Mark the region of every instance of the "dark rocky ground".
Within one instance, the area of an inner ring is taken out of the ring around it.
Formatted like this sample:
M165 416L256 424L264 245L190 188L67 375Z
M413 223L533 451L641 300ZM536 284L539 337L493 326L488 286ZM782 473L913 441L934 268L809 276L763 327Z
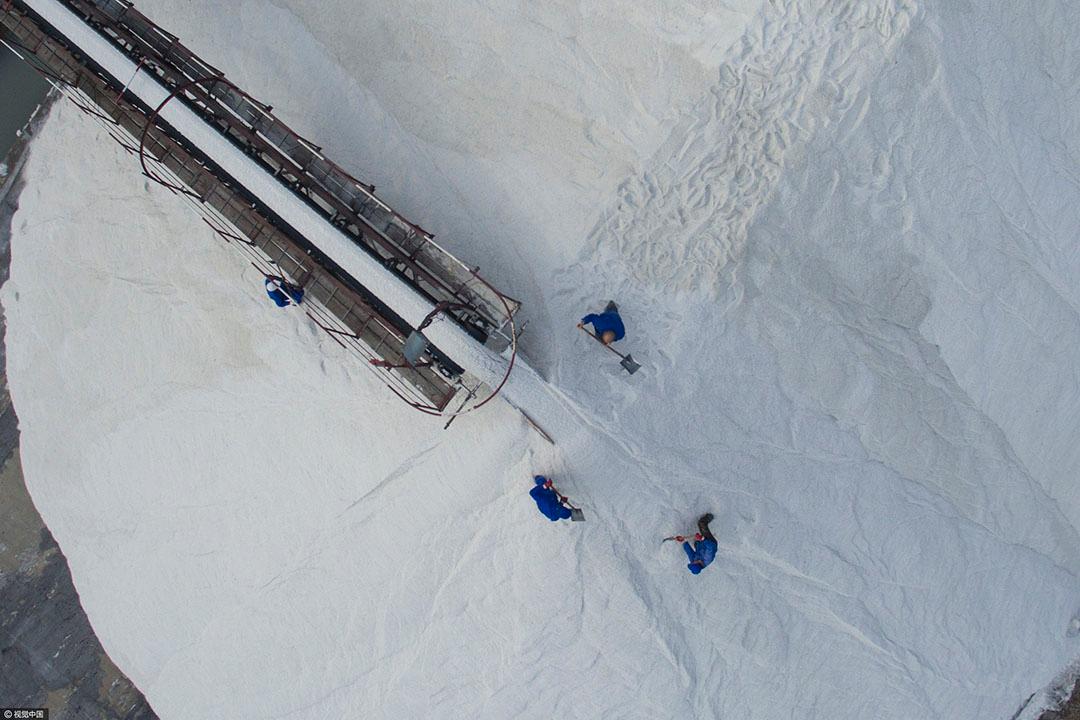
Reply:
M49 707L51 720L149 720L157 718L143 696L106 656L81 606L65 558L35 508L23 481L18 448L18 421L7 390L5 350L0 339L0 344L0 413L0 707ZM7 281L10 258L10 221L18 203L18 167L29 138L22 138L6 159L12 177L0 180L0 284ZM6 329L0 317L0 338Z
M1060 710L1047 712L1042 716L1041 720L1080 720L1080 681L1074 687L1071 696Z

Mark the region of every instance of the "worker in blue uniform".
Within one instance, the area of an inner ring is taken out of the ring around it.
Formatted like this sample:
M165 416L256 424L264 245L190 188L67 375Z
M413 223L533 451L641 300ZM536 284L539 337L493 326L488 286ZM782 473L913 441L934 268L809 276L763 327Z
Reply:
M266 276L265 283L265 289L270 299L273 300L278 307L285 307L294 304L299 305L302 301L304 293L303 288L288 282L278 277L270 276Z
M625 336L625 329L615 302L610 301L601 314L588 314L579 322L578 327L584 329L584 325L589 324L593 326L596 338L605 345L609 345L613 342L620 340Z
M682 546L689 560L688 569L692 574L697 575L714 560L719 545L708 527L714 516L710 513L702 516L698 522L699 531L693 545L689 542L684 542Z
M529 493L536 503L540 512L551 521L557 521L563 519L570 519L572 515L571 510L563 504L558 494L553 488L553 483L543 476L534 476L534 486Z

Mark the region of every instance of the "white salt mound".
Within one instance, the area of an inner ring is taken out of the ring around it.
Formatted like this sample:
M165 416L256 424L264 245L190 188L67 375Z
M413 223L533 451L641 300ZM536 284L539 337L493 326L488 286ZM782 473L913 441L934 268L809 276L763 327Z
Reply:
M1053 694L1043 691L1077 658L1080 374L1080 181L1080 38L1080 6L1060 0L1032 5L992 0L970 7L902 0L843 0L815 9L793 0L513 7L481 2L142 1L140 8L265 102L506 291L523 300L527 360L510 391L559 441L552 449L504 402L459 419L449 429L406 408L300 312L268 303L259 276L170 194L145 182L134 163L76 108L59 105L34 144L13 229L12 279L4 288L10 386L21 423L23 468L35 502L67 555L80 596L105 648L164 718L643 718L1008 719L1035 693L1022 717L1032 719ZM632 378L573 325L615 298L629 330L618 346L644 365ZM547 523L527 496L533 473L550 474L587 515L587 523ZM696 577L666 535L688 532L707 510L720 547L716 562Z

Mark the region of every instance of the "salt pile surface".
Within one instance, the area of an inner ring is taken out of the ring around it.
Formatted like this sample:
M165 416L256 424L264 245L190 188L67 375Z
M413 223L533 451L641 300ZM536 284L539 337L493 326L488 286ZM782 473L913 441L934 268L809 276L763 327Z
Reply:
M1080 604L1076 427L1080 417L1078 200L1080 9L1059 1L1022 9L992 0L975 9L901 1L690 4L646 14L630 2L593 15L567 2L543 10L429 3L205 2L194 8L147 0L140 7L379 188L381 194L526 303L528 357L551 385L518 381L560 440L552 451L504 404L459 420L450 433L405 409L301 315L268 305L256 276L166 192L147 188L128 159L72 107L61 107L35 145L14 230L12 280L4 291L12 392L22 423L23 463L35 500L67 555L84 605L106 648L163 717L479 717L1006 718L1079 654L1068 629ZM575 319L616 297L631 330L625 345L646 367L631 379L574 330ZM657 542L710 508L722 552L705 574L689 576L676 549ZM526 494L533 471L550 471L590 513L585 525L553 526L539 519Z

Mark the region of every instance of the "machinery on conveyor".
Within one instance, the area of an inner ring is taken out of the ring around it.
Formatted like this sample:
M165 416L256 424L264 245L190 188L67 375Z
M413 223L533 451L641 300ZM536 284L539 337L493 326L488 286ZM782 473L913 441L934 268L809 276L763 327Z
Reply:
M470 375L421 333L438 316L445 316L491 353L509 357L502 381L510 374L516 349L514 318L520 304L503 294L435 242L432 235L395 212L376 196L373 187L357 180L323 154L321 148L297 134L260 103L123 0L46 0L71 12L135 65L131 78L116 77L41 15L44 0L0 0L0 39L84 111L98 120L118 143L141 162L144 174L189 201L209 227L267 276L278 276L305 289L304 307L313 321L343 346L357 353L403 401L428 414L454 416L480 406L496 395L502 384ZM161 116L169 104L182 104L361 250L430 303L431 312L415 327L259 197ZM168 92L155 108L128 88L140 73L150 77ZM447 410L457 395L465 396L458 407Z

